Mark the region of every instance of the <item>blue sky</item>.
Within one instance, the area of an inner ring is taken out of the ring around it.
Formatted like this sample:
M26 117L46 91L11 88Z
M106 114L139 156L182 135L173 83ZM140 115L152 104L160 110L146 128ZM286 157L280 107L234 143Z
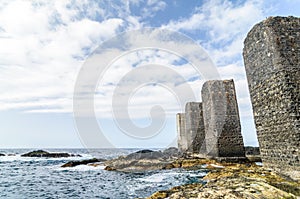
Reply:
M0 148L24 147L28 148L71 147L84 147L85 144L77 130L73 115L73 93L77 76L85 61L100 44L123 32L148 27L163 28L185 34L203 47L213 61L222 79L234 79L237 93L244 141L246 145L257 145L256 135L242 56L243 41L247 33L255 24L269 16L300 16L300 1L296 0L274 1L276 0L214 1L166 1L154 0L142 1L138 0L116 1L69 0L37 1L3 0L0 4L0 117L1 121L0 130ZM95 107L96 115L103 133L112 145L116 147L164 147L175 144L176 136L175 114L183 110L173 94L160 87L146 87L137 91L133 96L129 109L130 115L137 126L147 126L151 121L149 114L151 107L156 104L161 105L166 111L166 120L164 128L154 137L147 139L139 139L130 137L119 130L111 115L111 104L113 93L117 83L128 71L140 64L148 64L152 63L171 66L184 77L196 95L198 102L201 98L200 93L204 79L199 78L193 69L188 63L169 53L158 51L145 50L132 53L115 61L100 81L95 94Z

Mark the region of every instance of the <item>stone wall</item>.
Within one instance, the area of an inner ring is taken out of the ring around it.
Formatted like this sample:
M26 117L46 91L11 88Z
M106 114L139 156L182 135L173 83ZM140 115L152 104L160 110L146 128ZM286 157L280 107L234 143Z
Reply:
M187 102L185 108L185 125L186 137L188 145L188 151L191 152L196 153L200 153L200 150L204 150L203 148L201 149L201 146L206 146L203 144L205 136L202 108L202 103L200 102Z
M300 60L300 18L290 17L271 17L254 26L245 39L243 54L253 110L257 133L263 165L281 172L295 178L300 178L300 164L299 160L300 138L300 67L299 58Z
M177 128L178 144L178 148L182 151L186 151L188 148L187 137L185 129L185 113L177 113L176 118Z
M205 130L206 149L208 156L219 157L244 157L245 155L243 140L241 133L240 121L237 102L236 97L235 89L233 80L212 80L204 83L201 93L202 94L203 108L203 114Z

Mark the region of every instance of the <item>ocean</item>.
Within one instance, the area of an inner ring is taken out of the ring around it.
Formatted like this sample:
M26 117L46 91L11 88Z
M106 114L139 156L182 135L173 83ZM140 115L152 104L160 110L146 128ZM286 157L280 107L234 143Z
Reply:
M208 172L204 170L191 170L179 169L161 170L137 173L128 173L104 170L104 166L95 167L82 165L71 168L61 168L61 165L72 160L82 160L95 157L109 159L128 154L140 150L138 149L96 149L92 150L82 149L43 149L50 152L64 152L81 155L83 157L55 158L41 158L21 157L20 155L37 149L0 149L0 153L6 154L6 156L0 156L0 198L24 199L31 198L44 198L48 199L57 198L80 198L125 199L149 196L155 192L161 190L165 190L175 186L197 182L203 182L202 177Z

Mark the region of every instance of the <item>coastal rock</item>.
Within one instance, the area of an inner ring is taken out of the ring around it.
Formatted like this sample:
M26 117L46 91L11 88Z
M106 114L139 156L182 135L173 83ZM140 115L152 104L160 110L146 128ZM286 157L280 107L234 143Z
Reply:
M233 199L246 198L268 199L279 198L296 198L300 196L300 183L289 179L286 179L268 170L253 164L224 164L222 168L214 169L207 175L203 178L208 182L204 185L199 183L179 186L165 191L158 191L146 199L171 198L169 199L200 198L208 198L212 199L223 198Z
M145 150L140 150L142 151L138 151L134 153L128 155L124 158L125 160L140 159L158 159L163 157L163 153L159 151Z
M106 166L105 170L112 171L136 172L165 169L180 168L206 169L214 169L219 166L222 167L222 164L239 163L246 164L250 164L261 159L253 159L254 161L248 158L218 158L212 159L204 157L197 157L192 154L188 155L181 152L176 148L169 148L161 152L162 151L143 150L130 154L126 156L121 156L115 159L109 160L104 162L105 167Z
M50 153L46 151L41 150L38 150L34 151L21 155L21 157L42 157L53 158L70 157L80 157L80 155L77 155L65 153Z
M166 159L167 158L172 158L170 159L181 157L183 156L183 154L178 148L174 147L172 147L165 149L163 152L163 153Z
M74 167L80 165L87 165L92 163L103 162L107 160L103 159L91 158L93 159L84 160L74 161L70 161L60 167Z
M183 154L177 149L178 148L172 147L162 151L142 150L128 155L124 157L124 156L119 157L115 159L106 161L105 163L106 167L105 170L115 170L127 172L136 172L143 171L156 170L165 168L168 164L172 163L175 160Z
M5 154L0 153L0 156L5 156Z

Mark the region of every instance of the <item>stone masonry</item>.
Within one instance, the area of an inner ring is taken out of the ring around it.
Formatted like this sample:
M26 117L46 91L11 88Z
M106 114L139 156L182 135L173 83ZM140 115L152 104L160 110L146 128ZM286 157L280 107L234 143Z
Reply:
M187 151L188 148L187 137L185 129L185 113L177 113L176 117L177 127L178 143L178 148L182 151Z
M300 163L299 159L300 147L300 49L300 18L292 17L271 17L254 26L245 39L243 52L244 60L248 82L256 127L262 160L265 167L271 168L296 179L300 179Z
M186 137L188 145L188 151L191 152L196 153L200 153L200 150L204 150L203 147L206 144L203 144L205 136L204 125L203 121L202 104L201 102L187 102L185 108L185 125Z
M245 154L243 140L241 133L240 121L237 102L236 97L235 88L233 80L214 80L205 82L201 91L203 104L203 116L204 120L205 132L206 150L208 155L214 157L245 157Z

